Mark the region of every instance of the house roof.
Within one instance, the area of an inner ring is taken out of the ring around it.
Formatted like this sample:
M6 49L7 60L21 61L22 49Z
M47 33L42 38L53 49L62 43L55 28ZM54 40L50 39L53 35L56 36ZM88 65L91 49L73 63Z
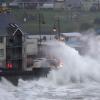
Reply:
M10 23L16 23L15 19L13 15L9 13L0 13L0 36L4 36L7 35L7 28Z
M18 28L20 27L17 27L13 34L13 37L19 30L22 35L23 35L23 33L21 29Z

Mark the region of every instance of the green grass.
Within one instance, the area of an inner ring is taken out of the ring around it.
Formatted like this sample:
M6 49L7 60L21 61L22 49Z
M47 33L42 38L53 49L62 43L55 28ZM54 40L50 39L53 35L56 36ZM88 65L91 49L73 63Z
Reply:
M91 25L92 26L94 27L92 28L99 28L99 26L94 24L94 22L93 24L95 18L100 18L100 12L70 12L63 10L59 10L47 9L43 9L37 10L31 9L25 10L27 9L15 9L12 11L14 15L15 15L17 20L22 23L23 23L23 29L25 32L29 32L34 34L35 33L39 32L39 20L38 22L39 18L38 20L39 13L43 15L44 17L45 24L42 24L41 22L41 31L52 32L52 30L55 23L57 26L57 18L59 15L60 23L60 28L61 32L68 32L77 31L81 31L80 28L81 24L83 23L87 23ZM29 20L26 21L28 22L23 22L23 20L25 16L33 16L35 17L34 21L33 19ZM72 15L73 17L73 18L71 17Z

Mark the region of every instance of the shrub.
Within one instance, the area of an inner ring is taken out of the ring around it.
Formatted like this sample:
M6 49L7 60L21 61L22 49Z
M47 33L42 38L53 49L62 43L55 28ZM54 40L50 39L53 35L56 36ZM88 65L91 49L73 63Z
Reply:
M94 24L100 24L100 18L95 18L94 20Z
M92 27L92 24L88 23L82 23L80 26L80 30L82 31L87 30Z

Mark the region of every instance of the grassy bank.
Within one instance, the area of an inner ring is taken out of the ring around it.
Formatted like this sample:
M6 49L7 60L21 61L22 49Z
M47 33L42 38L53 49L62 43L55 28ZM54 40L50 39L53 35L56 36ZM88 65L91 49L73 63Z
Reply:
M61 32L67 32L78 31L82 31L89 28L94 27L92 28L97 28L97 27L99 28L100 26L96 24L94 24L94 21L95 19L100 17L100 12L83 12L71 11L69 12L65 10L61 10L45 9L38 10L30 9L15 9L12 11L16 17L17 20L23 24L23 29L25 32L29 32L35 34L33 33L38 33L39 31L39 12L41 17L40 16L41 30L43 32L52 32L52 30L55 23L56 28L57 26L57 19L59 16L60 24L60 28ZM24 18L26 18L26 22L24 22Z

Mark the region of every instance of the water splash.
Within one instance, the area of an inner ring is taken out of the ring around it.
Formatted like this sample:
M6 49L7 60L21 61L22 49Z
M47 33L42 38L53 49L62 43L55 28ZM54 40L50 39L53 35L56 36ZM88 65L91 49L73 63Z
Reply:
M55 70L51 71L49 75L47 76L52 80L53 80L54 83L61 84L65 84L69 82L74 82L78 83L83 82L88 82L95 81L100 82L100 64L99 59L96 59L96 55L98 55L98 57L100 57L98 53L96 52L94 48L92 48L94 50L90 53L94 55L95 55L95 59L94 57L87 54L88 55L82 56L75 50L75 49L68 46L64 43L56 41L55 43L55 41L51 41L51 44L53 44L53 48L49 49L50 54L51 54L57 58L63 61L63 68L59 69L60 70ZM92 46L95 47L97 46ZM91 45L89 46L91 47ZM92 42L91 43L92 45Z
M41 100L78 100L76 99L84 100L82 99L91 100L95 100L100 99L100 83L96 83L100 81L100 65L99 61L100 59L98 58L99 57L99 50L96 51L98 52L95 52L96 48L94 47L98 44L93 39L95 46L91 45L90 46L90 51L92 46L92 50L91 54L88 49L88 52L89 54L84 55L86 56L81 56L75 49L71 48L63 43L55 41L49 41L51 42L49 43L53 45L53 47L49 48L49 52L54 56L57 58L62 60L64 64L63 63L63 68L56 70L52 70L47 79L42 78L38 80L24 81L20 79L18 87L15 87L11 85L8 81L4 80L1 81L0 86L1 95L0 96L0 100ZM78 84L71 84L73 83L77 82L76 83ZM94 54L95 56L95 57L93 56ZM90 84L87 83L90 82ZM68 83L70 84L65 84ZM82 83L84 84L79 84ZM92 44L92 42L90 43ZM97 54L98 56L97 58Z

